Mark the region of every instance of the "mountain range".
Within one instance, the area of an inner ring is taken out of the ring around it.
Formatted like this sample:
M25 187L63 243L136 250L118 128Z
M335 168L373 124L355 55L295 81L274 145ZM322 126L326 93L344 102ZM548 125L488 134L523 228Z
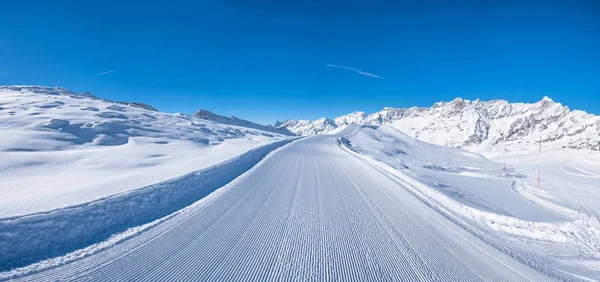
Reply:
M583 146L600 141L600 117L578 110L572 110L548 97L545 97L537 103L511 103L505 100L482 101L478 99L473 101L457 98L449 102L438 102L429 107L393 108L387 107L377 112L369 114L359 111L354 112L331 119L326 117L315 120L288 120L275 122L275 128L284 128L298 135L311 135L328 133L349 124L389 125L414 138L431 143L453 147L459 147L493 156L509 153L524 153L538 151L540 139L544 148L552 148L572 146Z

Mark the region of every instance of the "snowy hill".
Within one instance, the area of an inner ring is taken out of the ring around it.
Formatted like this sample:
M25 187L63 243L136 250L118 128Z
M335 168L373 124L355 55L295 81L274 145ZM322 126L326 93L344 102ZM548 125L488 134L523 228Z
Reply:
M257 126L244 127L245 123L241 120L236 120L236 124L204 119L190 115L161 113L151 106L141 103L117 102L99 98L88 93L80 94L58 87L24 86L0 86L0 195L0 218L41 211L77 204L139 188L170 179L226 161L247 151L280 140L289 139L289 136L266 131Z
M510 103L504 100L481 101L479 100L471 101L458 98L450 102L439 102L428 108L387 108L375 113L354 112L331 120L326 118L310 121L303 120L299 121L290 120L276 123L276 127L286 128L299 135L311 135L331 132L338 127L350 124L390 125L410 136L430 143L454 147L460 147L492 156L532 152L538 150L536 145L541 137L544 148L556 148L573 144L577 145L587 142L587 137L592 141L600 141L600 117L576 110L572 111L567 107L553 101L545 96L541 101L534 103Z

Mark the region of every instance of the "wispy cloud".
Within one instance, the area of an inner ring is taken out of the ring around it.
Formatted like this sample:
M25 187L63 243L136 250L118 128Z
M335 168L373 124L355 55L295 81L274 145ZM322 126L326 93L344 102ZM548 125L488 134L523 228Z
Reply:
M12 74L10 72L6 71L0 71L0 75L3 76L9 76Z
M116 71L114 70L108 70L110 71L106 71L96 74L96 76L106 75L107 74L113 73Z
M226 111L226 113L231 114L235 114L243 112L240 110L228 110L230 111Z
M366 72L359 69L344 66L329 64L324 65L327 67L342 69L353 71L357 74L371 77L381 79L386 79L382 77L374 74L372 73Z

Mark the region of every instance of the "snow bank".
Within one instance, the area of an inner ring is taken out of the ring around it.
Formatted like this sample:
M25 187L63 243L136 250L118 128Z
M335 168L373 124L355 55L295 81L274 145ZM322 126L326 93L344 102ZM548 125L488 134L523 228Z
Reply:
M111 235L122 232L130 228L148 223L177 211L201 199L220 187L232 181L256 164L272 151L293 140L283 140L252 150L224 163L165 182L86 203L52 211L4 219L0 220L0 271L4 271L68 253L108 239Z

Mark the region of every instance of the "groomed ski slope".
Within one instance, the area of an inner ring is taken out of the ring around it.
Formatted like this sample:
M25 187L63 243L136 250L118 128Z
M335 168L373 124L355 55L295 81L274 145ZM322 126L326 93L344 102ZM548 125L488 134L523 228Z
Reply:
M321 135L296 141L273 153L245 174L166 221L133 238L108 249L76 261L16 279L34 281L74 280L81 281L229 281L242 280L265 281L383 281L553 281L549 277L517 261L478 239L416 198L397 182L379 169L341 148L338 137L350 134L343 131L335 135Z

